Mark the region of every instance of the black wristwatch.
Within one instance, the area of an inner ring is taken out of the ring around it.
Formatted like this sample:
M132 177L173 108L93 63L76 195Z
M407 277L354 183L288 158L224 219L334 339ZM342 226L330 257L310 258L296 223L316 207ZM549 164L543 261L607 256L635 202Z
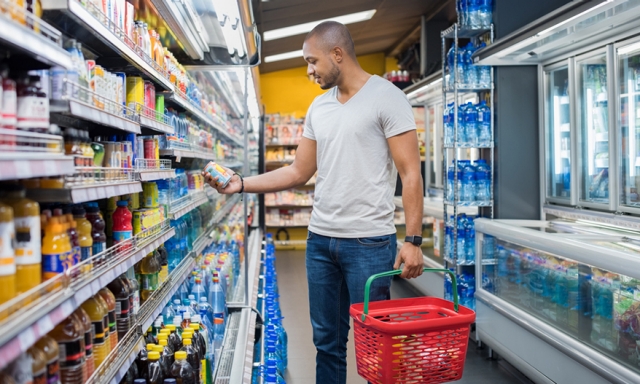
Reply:
M408 243L412 244L416 246L421 247L422 243L422 237L420 236L406 236L405 238L405 242Z

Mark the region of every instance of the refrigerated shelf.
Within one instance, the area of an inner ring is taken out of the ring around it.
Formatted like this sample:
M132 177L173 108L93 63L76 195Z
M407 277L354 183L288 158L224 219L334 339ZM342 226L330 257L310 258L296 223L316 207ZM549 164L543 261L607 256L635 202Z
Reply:
M74 161L73 157L60 154L52 154L33 152L34 153L14 152L8 152L2 151L0 154L0 180L7 180L23 178L43 177L73 174L75 171Z
M6 315L0 325L4 331L0 334L0 370L30 347L41 337L46 334L78 308L84 301L105 286L175 234L175 230L169 226L170 222L166 221L139 234L128 240L110 248L73 268L62 275L43 283L31 291L1 305L0 310ZM96 264L89 268L92 262ZM30 301L30 306L24 303Z
M42 188L36 189L27 189L27 196L32 199L39 202L64 203L82 203L117 196L142 192L142 184L138 181L124 181L126 182L115 183L80 185L72 187L59 189L46 189Z
M173 220L176 220L193 210L204 204L208 202L209 200L207 196L204 192L196 192L185 197L177 201L171 202L169 205L170 208L168 216Z

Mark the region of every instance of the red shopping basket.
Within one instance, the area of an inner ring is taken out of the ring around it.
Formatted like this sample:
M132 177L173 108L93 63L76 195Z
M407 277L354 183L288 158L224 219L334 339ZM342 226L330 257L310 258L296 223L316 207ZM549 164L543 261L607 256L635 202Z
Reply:
M439 298L425 297L369 302L370 286L374 279L387 276L401 274L401 269L373 275L366 282L364 303L353 304L349 310L354 322L354 337L358 374L372 383L381 384L401 383L406 384L441 383L459 380L462 377L468 342L470 325L475 321L475 312L458 304L458 299L455 273L445 269L426 269L425 272L443 272L451 274L454 303Z

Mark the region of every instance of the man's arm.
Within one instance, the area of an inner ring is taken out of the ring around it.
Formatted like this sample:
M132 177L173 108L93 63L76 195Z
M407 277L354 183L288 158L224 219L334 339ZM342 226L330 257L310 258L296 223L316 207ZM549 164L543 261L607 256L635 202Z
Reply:
M244 192L249 193L264 193L280 191L303 185L313 176L317 169L317 157L316 153L317 145L316 141L302 137L297 149L295 159L292 165L256 176L248 177L244 179ZM216 187L217 178L213 178L210 174L203 172L206 181L219 192L225 194L231 194L239 192L241 188L241 182L238 176L232 177L231 181L226 188Z
M387 139L393 159L402 182L402 196L406 225L406 232L408 236L422 236L423 203L423 181L420 169L420 161L418 141L416 131L411 130ZM403 262L404 266L401 278L412 278L420 276L423 271L423 256L421 248L409 243L405 243L398 254L394 268L398 269Z

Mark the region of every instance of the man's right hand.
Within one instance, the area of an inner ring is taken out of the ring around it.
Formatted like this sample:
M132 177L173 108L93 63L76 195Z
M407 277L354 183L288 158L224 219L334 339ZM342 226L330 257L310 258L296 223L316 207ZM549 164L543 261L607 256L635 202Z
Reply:
M242 183L240 177L231 170L227 168L224 169L229 173L233 175L227 186L223 188L218 182L218 177L213 177L212 175L205 171L202 172L206 182L212 187L217 190L221 194L232 194L240 192L242 187Z

